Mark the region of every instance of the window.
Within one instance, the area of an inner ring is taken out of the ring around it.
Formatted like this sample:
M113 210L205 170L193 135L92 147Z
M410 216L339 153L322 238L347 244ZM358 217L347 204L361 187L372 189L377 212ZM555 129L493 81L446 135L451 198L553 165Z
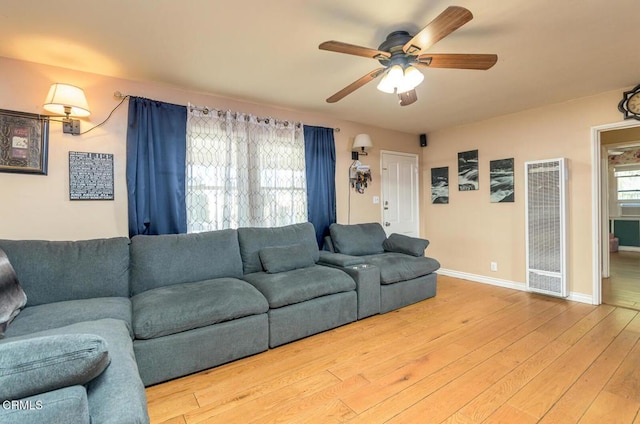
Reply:
M248 226L280 226L307 221L306 177L303 130L300 126L278 122L258 121L256 117L238 114L207 112L193 110L188 114L187 129L187 180L186 195L188 232L196 232Z
M617 185L617 195L618 201L636 201L630 203L640 203L640 168L636 169L633 165L632 167L616 167L615 174Z

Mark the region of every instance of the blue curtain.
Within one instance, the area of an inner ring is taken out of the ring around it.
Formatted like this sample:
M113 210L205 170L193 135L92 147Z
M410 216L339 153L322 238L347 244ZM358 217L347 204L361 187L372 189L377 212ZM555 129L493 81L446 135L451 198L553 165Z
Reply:
M129 237L139 234L168 234L183 233L187 231L185 191L186 124L187 112L185 107L137 97L130 97L129 104L127 138L127 162L126 167L129 216Z
M306 173L307 183L308 219L314 226L318 245L322 248L324 236L328 233L328 229L331 224L336 222L335 169L336 165L336 157L334 135L334 129L304 125L304 130Z

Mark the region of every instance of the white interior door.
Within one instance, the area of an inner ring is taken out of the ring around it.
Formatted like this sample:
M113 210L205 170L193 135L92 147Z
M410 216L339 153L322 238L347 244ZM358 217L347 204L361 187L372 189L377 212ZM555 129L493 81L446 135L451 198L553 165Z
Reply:
M419 237L419 218L418 155L390 152L381 152L382 182L382 208L383 226L387 234L397 233L415 237Z

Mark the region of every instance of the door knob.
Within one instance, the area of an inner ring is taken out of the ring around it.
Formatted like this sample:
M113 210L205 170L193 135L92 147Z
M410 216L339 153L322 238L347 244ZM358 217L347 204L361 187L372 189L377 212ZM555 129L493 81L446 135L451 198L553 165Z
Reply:
M384 226L388 227L389 226L391 225L390 222L384 222Z

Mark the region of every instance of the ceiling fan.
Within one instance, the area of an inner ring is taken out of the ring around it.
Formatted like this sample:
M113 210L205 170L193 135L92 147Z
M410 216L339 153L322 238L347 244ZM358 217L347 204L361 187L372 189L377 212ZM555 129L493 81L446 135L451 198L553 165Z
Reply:
M389 34L386 39L377 49L373 49L336 41L327 41L320 44L319 49L324 50L360 56L378 60L383 66L370 72L325 100L329 103L337 102L359 88L380 76L384 75L377 88L381 91L389 93L396 93L399 98L400 105L404 106L414 103L417 99L415 87L421 83L424 77L416 67L427 68L447 68L481 70L486 70L492 67L497 61L497 54L429 54L423 52L473 18L472 13L465 8L457 6L450 6L414 36L410 35L407 31L395 31Z

